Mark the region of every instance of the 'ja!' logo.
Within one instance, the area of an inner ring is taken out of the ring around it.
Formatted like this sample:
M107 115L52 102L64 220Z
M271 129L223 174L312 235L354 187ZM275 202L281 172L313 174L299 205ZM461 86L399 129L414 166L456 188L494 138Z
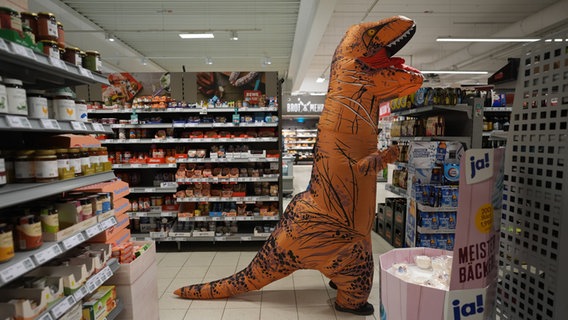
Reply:
M475 301L471 301L462 305L460 300L456 299L452 301L453 311L454 320L461 320L463 316L463 318L468 318L475 315L484 313L483 295L480 294L475 297Z
M466 151L465 155L465 159L466 179L467 184L472 184L484 181L492 177L493 175L493 149L471 149Z

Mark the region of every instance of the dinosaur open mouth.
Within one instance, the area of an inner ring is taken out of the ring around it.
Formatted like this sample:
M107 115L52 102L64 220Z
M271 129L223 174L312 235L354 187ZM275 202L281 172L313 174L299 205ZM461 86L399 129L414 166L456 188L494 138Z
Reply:
M359 59L370 67L374 69L392 68L397 69L401 69L416 73L420 73L417 69L404 65L405 60L402 58L392 56L395 54L408 43L415 33L416 27L414 25L396 39L394 40L386 46L382 47L373 55L366 57L360 57Z

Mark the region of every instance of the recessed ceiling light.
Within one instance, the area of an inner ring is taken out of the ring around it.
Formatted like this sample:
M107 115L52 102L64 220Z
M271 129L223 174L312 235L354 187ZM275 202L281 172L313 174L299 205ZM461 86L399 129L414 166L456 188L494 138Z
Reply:
M179 36L180 38L185 39L207 39L214 38L214 34L212 33L180 33Z

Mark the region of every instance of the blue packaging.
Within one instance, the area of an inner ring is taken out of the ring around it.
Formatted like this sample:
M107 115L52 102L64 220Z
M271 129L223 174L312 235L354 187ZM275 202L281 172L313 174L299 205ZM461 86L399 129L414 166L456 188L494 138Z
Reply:
M432 228L432 218L429 212L425 212L419 211L418 216L419 214L419 226L425 229L427 229L431 230Z
M459 163L445 163L444 166L444 183L447 184L451 185L455 185L459 183L460 173L460 168Z
M439 229L445 230L450 229L449 226L449 212L439 212L438 215Z
M452 198L451 203L451 207L458 207L458 206L459 188L456 186L452 186L451 188Z
M416 202L422 204L422 191L423 189L421 184L415 184L414 187L414 198Z
M457 214L456 212L448 212L448 229L454 229L456 228L456 224Z
M446 250L453 250L454 248L455 238L455 234L449 234L447 235L446 246Z
M442 186L441 188L440 207L452 207L452 188L448 186Z
M433 230L437 230L439 229L439 225L438 212L432 212L430 213L431 221L431 229Z
M445 234L436 234L435 236L434 234L436 241L436 248L444 250L447 250L447 235Z
M431 243L431 239L430 235L426 234L418 234L417 239L417 246L421 247L425 247L429 248Z

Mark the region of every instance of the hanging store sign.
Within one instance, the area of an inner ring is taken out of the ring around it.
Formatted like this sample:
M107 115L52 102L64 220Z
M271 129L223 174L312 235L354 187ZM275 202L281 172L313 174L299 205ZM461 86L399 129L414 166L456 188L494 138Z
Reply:
M324 107L325 101L325 96L298 95L294 96L283 97L285 102L282 114L285 115L319 115L322 111Z

